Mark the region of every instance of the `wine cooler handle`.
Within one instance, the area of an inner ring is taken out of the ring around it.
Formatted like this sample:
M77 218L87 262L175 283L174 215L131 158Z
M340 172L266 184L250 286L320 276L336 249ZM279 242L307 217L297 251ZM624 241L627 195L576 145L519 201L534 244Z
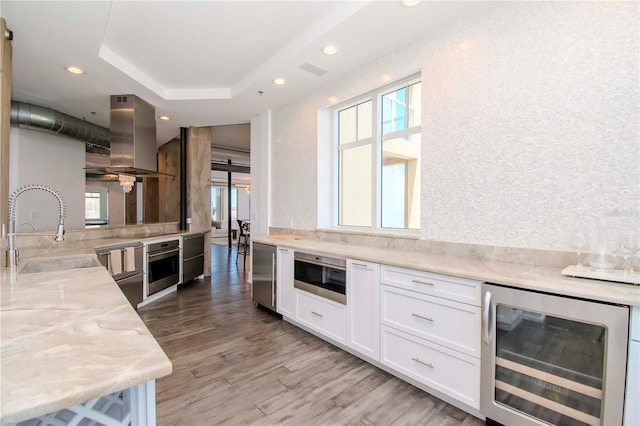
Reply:
M491 344L493 337L493 320L490 314L492 307L491 299L492 297L491 292L486 291L484 295L483 301L482 320L482 335L483 339L486 344Z

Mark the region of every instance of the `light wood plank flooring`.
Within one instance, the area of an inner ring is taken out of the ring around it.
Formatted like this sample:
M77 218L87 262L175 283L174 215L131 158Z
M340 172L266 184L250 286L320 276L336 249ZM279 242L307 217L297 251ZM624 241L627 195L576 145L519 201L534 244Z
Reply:
M181 286L177 292L139 310L139 314L173 363L173 374L156 381L158 425L264 424L321 425L485 425L482 421L412 386L255 306L250 299L250 291L240 258L236 267L235 247L231 254L225 246L212 245L212 278Z

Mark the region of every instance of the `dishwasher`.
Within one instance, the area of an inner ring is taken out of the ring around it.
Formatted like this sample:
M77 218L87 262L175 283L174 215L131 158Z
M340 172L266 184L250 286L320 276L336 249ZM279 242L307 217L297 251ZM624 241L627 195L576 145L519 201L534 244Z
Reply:
M143 300L143 287L144 281L143 258L143 245L140 243L126 243L128 244L117 245L96 249L96 253L100 262L111 274L116 283L134 309L137 309L137 305Z
M184 236L183 239L183 250L182 273L183 274L182 283L185 283L193 280L204 273L204 233L197 233Z

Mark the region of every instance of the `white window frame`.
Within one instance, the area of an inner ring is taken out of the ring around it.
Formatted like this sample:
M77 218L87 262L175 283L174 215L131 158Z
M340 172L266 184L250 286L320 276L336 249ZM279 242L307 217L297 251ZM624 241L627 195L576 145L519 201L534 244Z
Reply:
M382 227L382 196L381 192L382 154L382 141L415 134L422 126L415 126L382 135L382 97L386 94L422 81L421 74L416 74L396 81L388 85L378 88L351 100L333 107L331 117L333 145L333 188L332 197L333 205L332 220L333 228L340 230L412 234L419 235L420 229L396 228ZM340 225L340 154L343 150L369 144L368 140L357 140L339 146L339 112L365 102L372 101L372 135L370 139L372 148L372 196L371 226Z

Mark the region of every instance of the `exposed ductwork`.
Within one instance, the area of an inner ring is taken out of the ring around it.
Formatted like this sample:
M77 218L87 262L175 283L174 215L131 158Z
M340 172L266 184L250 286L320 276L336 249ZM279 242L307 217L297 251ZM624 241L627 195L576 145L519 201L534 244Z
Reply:
M18 101L11 101L10 122L12 126L27 129L59 134L82 141L90 145L110 149L110 130L105 128L74 117L48 108Z

